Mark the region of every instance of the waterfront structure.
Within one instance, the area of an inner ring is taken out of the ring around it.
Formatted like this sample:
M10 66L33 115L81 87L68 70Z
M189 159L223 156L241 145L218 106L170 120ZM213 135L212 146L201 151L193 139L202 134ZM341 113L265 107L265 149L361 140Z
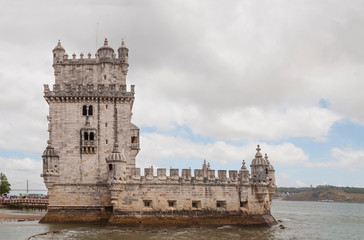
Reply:
M129 65L128 60L129 51L123 40L116 54L105 39L104 45L96 51L95 58L89 53L86 58L82 53L78 59L74 53L70 59L59 41L53 52L53 64L55 81L52 91L48 85L44 85L44 97L49 105L48 128L49 136L48 145L43 154L43 178L49 193L49 201L48 212L40 222L107 222L111 224L138 225L222 225L230 224L243 225L272 225L275 221L270 212L271 202L276 189L273 167L268 160L267 155L263 158L259 144L255 157L251 163L251 175L244 162L240 170L218 170L217 174L205 161L200 169L193 170L189 169L170 169L168 176L166 168L157 169L155 176L153 167L145 168L142 176L135 160L140 149L139 138L139 128L131 122L134 97L134 86L127 87L126 80Z

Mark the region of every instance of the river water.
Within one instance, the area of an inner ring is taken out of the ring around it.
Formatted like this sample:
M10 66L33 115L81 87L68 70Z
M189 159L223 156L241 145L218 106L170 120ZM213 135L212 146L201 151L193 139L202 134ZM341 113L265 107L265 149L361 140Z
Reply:
M170 229L166 228L152 229L126 228L96 225L62 224L40 224L35 221L26 221L22 222L14 221L4 221L0 222L0 239L27 239L36 234L55 231L44 235L38 235L30 239L95 239L99 240L120 239L142 240L147 239L154 239L158 240L171 239L184 239L189 240L196 239L200 240L241 239L271 240L276 239L294 239L298 240L315 239L350 239L354 240L364 239L364 204L321 202L296 202L273 200L272 213L274 217L282 222L272 228L254 228L250 227L242 228L226 226L217 228L178 228ZM14 213L12 210L1 210L1 212L9 214ZM279 225L280 224L284 225L285 229L280 229ZM35 212L41 214L41 212Z

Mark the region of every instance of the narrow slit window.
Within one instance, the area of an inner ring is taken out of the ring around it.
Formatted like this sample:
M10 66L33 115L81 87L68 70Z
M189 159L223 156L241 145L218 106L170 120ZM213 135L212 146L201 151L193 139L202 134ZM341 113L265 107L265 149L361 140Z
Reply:
M91 116L93 115L93 106L89 106L88 111L88 115Z
M109 169L110 171L113 170L113 165L111 164L109 164Z
M84 140L88 140L89 138L88 132L85 132L84 135Z
M83 116L87 116L87 107L85 104L82 109L82 114Z
M90 134L90 140L94 140L94 133L92 131Z

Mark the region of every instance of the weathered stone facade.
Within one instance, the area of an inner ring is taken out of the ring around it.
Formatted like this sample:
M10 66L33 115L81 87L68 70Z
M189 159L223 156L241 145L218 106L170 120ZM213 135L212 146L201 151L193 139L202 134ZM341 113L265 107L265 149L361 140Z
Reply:
M204 162L202 169L195 169L192 175L191 169L182 169L181 174L178 169L170 169L168 176L166 169L157 169L156 176L152 167L144 169L144 176L141 176L140 169L136 168L135 159L139 151L139 128L131 123L134 94L134 86L126 87L126 77L128 69L128 50L123 41L116 54L105 39L104 46L99 49L93 59L89 53L87 59L81 54L79 60L74 53L71 60L59 42L53 51L55 82L51 91L48 85L44 85L44 96L49 106L48 126L49 136L48 146L43 154L43 177L50 196L48 212L41 222L93 222L106 221L112 224L137 225L222 225L226 224L247 225L270 225L276 221L270 214L271 201L276 189L274 170L267 157L263 158L259 146L251 165L252 175L247 169L244 161L241 170L218 170L217 174Z

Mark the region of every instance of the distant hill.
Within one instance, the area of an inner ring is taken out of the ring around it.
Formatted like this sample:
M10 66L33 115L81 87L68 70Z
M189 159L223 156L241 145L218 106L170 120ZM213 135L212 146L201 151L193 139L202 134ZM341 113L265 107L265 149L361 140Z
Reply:
M318 186L315 188L288 188L282 187L277 190L275 197L280 198L283 200L298 201L324 201L345 202L360 203L364 203L364 188L343 187L329 186Z

